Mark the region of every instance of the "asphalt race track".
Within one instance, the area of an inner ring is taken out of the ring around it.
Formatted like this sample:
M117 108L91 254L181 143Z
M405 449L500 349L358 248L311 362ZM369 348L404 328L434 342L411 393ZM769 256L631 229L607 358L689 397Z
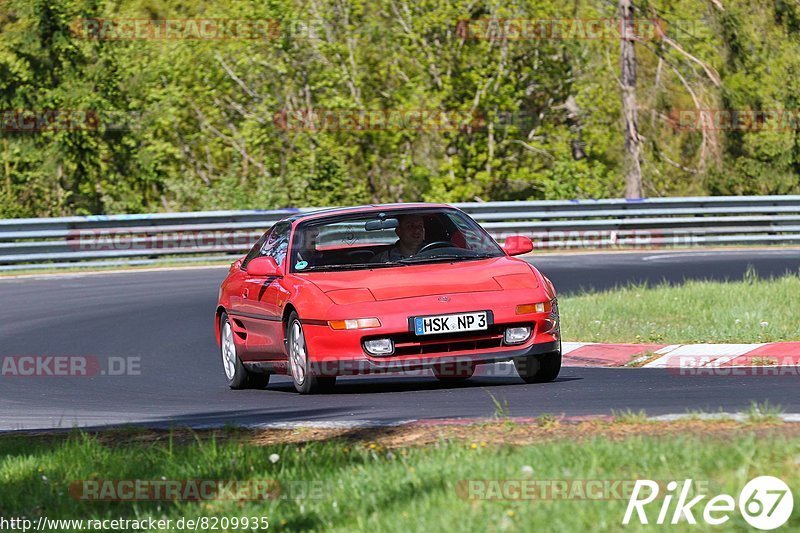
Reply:
M110 358L139 365L123 375L97 375L92 377L0 376L0 430L50 428L91 427L132 422L161 427L177 424L201 427L234 423L255 425L303 421L392 423L401 420L492 416L496 410L491 396L506 402L511 416L533 417L543 413L574 415L610 414L613 409L645 410L651 415L683 413L690 409L733 412L746 409L752 401L780 404L787 413L800 413L800 397L796 377L681 377L660 369L607 369L565 368L556 383L528 386L516 377L476 377L457 387L440 385L432 376L406 377L402 375L340 379L332 395L298 396L286 377L275 377L266 391L231 391L225 386L213 332L213 314L218 287L226 272L223 268L11 279L0 279L0 356L89 356L106 368ZM551 278L561 294L587 289L604 289L630 281L679 283L686 279L738 279L751 264L761 276L772 276L800 269L800 250L772 250L607 253L532 256L531 261Z

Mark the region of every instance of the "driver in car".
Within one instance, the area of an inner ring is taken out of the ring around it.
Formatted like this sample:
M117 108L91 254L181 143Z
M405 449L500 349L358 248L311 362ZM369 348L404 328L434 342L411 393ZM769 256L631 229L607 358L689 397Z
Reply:
M397 216L399 225L394 231L400 239L388 249L376 255L374 261L381 262L395 261L409 257L418 253L424 242L425 238L425 230L423 217L419 215L410 214Z

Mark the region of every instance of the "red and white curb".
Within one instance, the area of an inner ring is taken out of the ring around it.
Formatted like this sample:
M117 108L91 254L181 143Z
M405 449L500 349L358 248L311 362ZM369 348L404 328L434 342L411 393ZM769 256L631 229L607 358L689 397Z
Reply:
M625 344L564 342L562 346L563 365L574 367L623 367L630 366L646 368L686 368L756 366L781 366L800 367L800 342L785 342L742 344Z

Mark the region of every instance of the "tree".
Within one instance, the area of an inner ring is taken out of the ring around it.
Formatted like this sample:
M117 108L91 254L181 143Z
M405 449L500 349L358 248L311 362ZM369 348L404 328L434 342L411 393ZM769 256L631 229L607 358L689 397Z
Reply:
M622 112L624 140L624 156L625 198L639 198L643 196L641 161L641 140L639 135L638 114L636 92L636 58L634 46L635 37L634 32L634 9L631 0L619 0L619 13L621 22L620 53L621 72Z

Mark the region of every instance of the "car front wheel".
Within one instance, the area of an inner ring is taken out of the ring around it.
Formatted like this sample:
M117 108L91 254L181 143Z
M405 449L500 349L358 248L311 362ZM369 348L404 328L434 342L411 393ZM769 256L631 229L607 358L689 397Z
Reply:
M527 383L543 383L555 380L559 374L561 367L562 357L560 351L556 351L539 355L527 356L514 359L514 363L519 376Z
M322 390L332 388L335 384L336 377L320 377L315 375L310 364L302 324L297 314L293 312L289 318L287 330L287 350L290 373L296 390L301 394L312 394Z

